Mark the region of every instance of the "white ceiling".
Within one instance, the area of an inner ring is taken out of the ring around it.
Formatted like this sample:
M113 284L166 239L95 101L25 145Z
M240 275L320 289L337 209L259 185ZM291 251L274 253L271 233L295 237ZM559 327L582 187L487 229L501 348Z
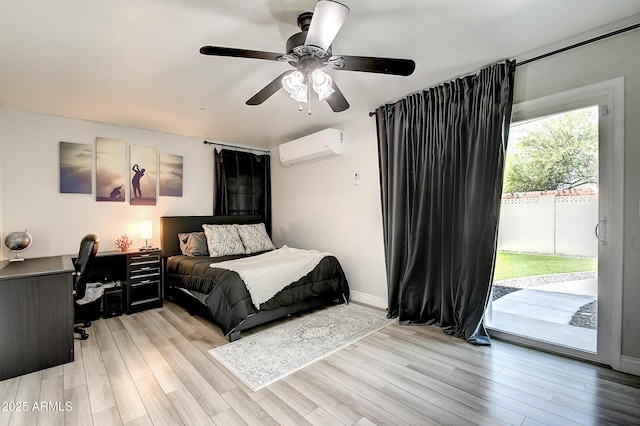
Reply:
M511 58L640 14L640 0L393 0L343 1L352 10L333 45L334 54L407 58L416 60L416 71L409 77L338 71L330 71L352 108L336 114L325 103L312 105L313 115L298 111L298 105L281 90L260 106L246 106L245 101L290 66L281 62L199 55L200 46L213 45L284 53L286 39L299 30L294 22L301 11L314 11L315 0L0 0L0 107L79 118L266 148L346 121L406 95L504 59Z

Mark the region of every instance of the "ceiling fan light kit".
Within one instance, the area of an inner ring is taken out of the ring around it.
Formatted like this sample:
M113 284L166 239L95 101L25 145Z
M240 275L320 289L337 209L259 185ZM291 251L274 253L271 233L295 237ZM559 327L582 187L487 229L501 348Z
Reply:
M310 79L313 89L318 95L320 102L336 91L332 87L333 81L330 75L318 69L316 69L306 76L299 71L295 71L285 75L282 79L283 88L291 95L291 97L300 102L306 102L308 101L306 93Z
M286 54L213 46L203 46L199 52L205 55L239 57L287 62L297 70L282 73L247 101L247 105L260 105L282 88L294 99L300 103L299 110L302 110L302 103L310 103L311 87L316 92L320 101L325 100L334 112L340 112L349 108L349 104L331 76L320 69L328 66L335 70L340 70L377 73L405 76L411 75L415 69L415 61L407 59L401 59L357 56L332 56L331 45L349 14L349 7L332 0L319 0L316 5L314 12L303 12L298 16L297 23L301 31L293 35L286 41Z
M302 103L310 103L311 98L310 94L309 85L311 82L311 86L318 96L319 102L326 99L336 91L332 88L333 81L330 75L318 69L317 69L306 75L297 70L282 77L282 86L290 95L290 97L299 102L299 111L302 111ZM308 114L311 114L311 108L309 104Z

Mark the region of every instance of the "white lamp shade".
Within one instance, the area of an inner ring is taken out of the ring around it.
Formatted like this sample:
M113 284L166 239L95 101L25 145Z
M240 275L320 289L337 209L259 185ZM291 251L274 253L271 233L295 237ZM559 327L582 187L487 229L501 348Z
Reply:
M304 85L304 75L299 71L295 71L287 75L282 78L282 84L284 89L290 94L291 94L299 90L300 87Z
M290 94L291 98L292 98L297 101L302 103L307 102L307 93L308 87L306 84L302 84L301 86Z
M319 70L315 70L312 75L313 85L313 90L318 94L320 102L325 99L336 91L332 88L332 79L330 75L324 72Z
M283 87L290 95L294 99L299 102L307 102L307 94L308 86L304 82L304 75L299 71L295 71L287 75L282 78L282 83Z
M142 239L150 239L153 237L152 228L152 220L144 220L139 222L139 237Z

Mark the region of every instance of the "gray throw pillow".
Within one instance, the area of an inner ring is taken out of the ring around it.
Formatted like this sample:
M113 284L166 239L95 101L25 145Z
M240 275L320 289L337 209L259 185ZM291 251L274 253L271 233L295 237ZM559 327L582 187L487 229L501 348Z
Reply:
M179 233L178 236L180 244L180 248L183 255L192 256L208 256L209 254L206 240L204 232L193 232L191 233Z

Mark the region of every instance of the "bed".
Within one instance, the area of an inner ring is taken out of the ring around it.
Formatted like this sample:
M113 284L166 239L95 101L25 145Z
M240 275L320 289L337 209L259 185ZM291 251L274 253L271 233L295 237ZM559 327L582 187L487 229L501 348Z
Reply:
M207 225L208 229L229 229L229 225L238 225L237 229L261 227L260 216L161 216L161 242L165 282L165 297L186 308L193 314L206 316L219 326L226 337L231 341L239 339L242 331L287 316L334 303L349 303L349 287L343 270L338 260L332 255L324 255L311 271L295 282L280 282L282 288L271 298L259 304L254 303L249 290L242 279L240 271L211 267L213 263L224 262L220 265L235 265L226 262L233 260L248 262L256 260L253 256L279 254L280 250L261 250L248 254L219 252L225 255L210 257L200 245L199 251L186 246L187 237L202 238L203 225ZM207 239L207 246L216 244Z

